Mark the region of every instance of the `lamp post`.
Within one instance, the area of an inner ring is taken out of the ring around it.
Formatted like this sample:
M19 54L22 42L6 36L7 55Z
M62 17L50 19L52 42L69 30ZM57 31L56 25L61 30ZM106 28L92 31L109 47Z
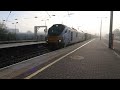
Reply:
M19 22L16 22L11 24L15 24L15 41L16 39L16 24Z
M113 36L112 32L113 22L113 11L110 11L110 23L109 36L109 48L112 49L113 49Z
M16 24L19 22L16 22L15 26L15 30L16 40L17 38L16 28Z
M16 36L17 38L16 33L16 24L19 22L16 22L15 25L15 39L17 39ZM17 20L19 19L14 19Z
M15 25L15 34L16 32L16 24L19 22L16 22Z
M100 39L101 41L102 32L101 34L102 30L102 19L104 18L108 18L106 17L98 17L96 18L101 18L100 30Z
M71 14L72 15L75 13L69 13L69 11L67 11L69 18Z
M45 21L45 27L46 25L46 21L50 19L45 19L47 20L42 20L40 21Z
M69 17L75 13L71 13L68 11L67 10L68 16L69 18L71 18ZM73 28L73 24L72 22L72 26Z
M4 28L4 24L5 20L3 20L2 25L2 30Z
M101 17L101 21L100 30L100 39L101 41L101 36L102 24L102 19Z

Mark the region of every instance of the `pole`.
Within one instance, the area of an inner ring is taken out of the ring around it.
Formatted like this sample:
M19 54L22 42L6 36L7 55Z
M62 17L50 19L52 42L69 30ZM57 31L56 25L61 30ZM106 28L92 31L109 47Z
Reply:
M10 15L12 11L10 11L8 17L6 18L6 22L7 22Z
M52 17L48 14L47 10L46 12L50 18Z
M100 30L100 39L101 41L101 37L102 25L102 19L101 17L101 21Z
M70 16L69 11L67 11L69 18Z
M2 30L4 28L4 24L5 20L3 20L2 25Z
M16 22L15 24L15 41L16 39Z
M112 49L113 49L113 41L112 32L113 20L113 11L110 11L110 23L109 36L109 48Z
M46 25L46 19L45 21L45 27Z
M102 18L108 18L106 17L100 17L101 19L100 30L100 41L102 37ZM98 16L97 18L99 18Z

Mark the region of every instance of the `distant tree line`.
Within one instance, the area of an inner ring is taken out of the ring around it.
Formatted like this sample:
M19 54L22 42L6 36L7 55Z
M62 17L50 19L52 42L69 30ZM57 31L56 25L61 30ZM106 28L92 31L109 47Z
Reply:
M115 29L113 32L114 35L116 36L120 36L120 30L119 29Z
M30 31L29 30L25 33L22 33L18 32L20 33L10 32L9 29L7 29L6 25L4 23L0 23L0 41L9 41L22 40L34 40L34 33L33 33ZM38 32L38 36L37 36L39 41L44 41L45 39L45 35L41 33L39 34Z
M113 32L114 36L115 41L116 40L120 40L120 30L119 29L115 29Z
M32 32L30 34L30 30L29 33L14 33L9 31L4 23L0 23L0 41L9 41L22 40L33 40L34 38L34 36Z
M114 39L115 40L120 40L120 29L115 29L114 31L113 29ZM105 37L108 39L109 39L109 33L108 35L107 33Z
M15 40L15 34L8 32L7 29L6 25L2 23L0 23L0 41L6 41Z

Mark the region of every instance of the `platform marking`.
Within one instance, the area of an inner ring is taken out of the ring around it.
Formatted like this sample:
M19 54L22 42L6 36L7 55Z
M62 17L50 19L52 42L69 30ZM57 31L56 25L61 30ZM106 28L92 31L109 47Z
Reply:
M67 56L71 54L79 49L83 47L94 40L96 39L93 39L88 42L77 48L69 53L68 53L65 55L61 57L49 64L39 70L28 76L23 79L29 79L41 72L54 64Z
M120 58L120 55L116 52L113 50L112 50L115 55L119 58ZM107 44L103 42L106 47L108 47L108 45ZM114 49L114 48L113 47L113 49Z
M120 55L114 51L113 51L115 55L119 58L120 58Z
M103 44L107 47L109 46L107 44L103 42Z

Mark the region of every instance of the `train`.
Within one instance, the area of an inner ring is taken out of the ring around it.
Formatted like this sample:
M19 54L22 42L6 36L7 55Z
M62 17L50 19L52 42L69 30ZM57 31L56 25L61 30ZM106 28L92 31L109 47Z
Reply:
M48 45L49 46L53 48L57 48L55 47L59 48L63 48L69 45L77 43L83 41L87 40L91 38L91 34L85 33L83 31L79 31L79 32L74 28L69 27L63 24L53 24L48 30L48 35L47 33L46 41Z

